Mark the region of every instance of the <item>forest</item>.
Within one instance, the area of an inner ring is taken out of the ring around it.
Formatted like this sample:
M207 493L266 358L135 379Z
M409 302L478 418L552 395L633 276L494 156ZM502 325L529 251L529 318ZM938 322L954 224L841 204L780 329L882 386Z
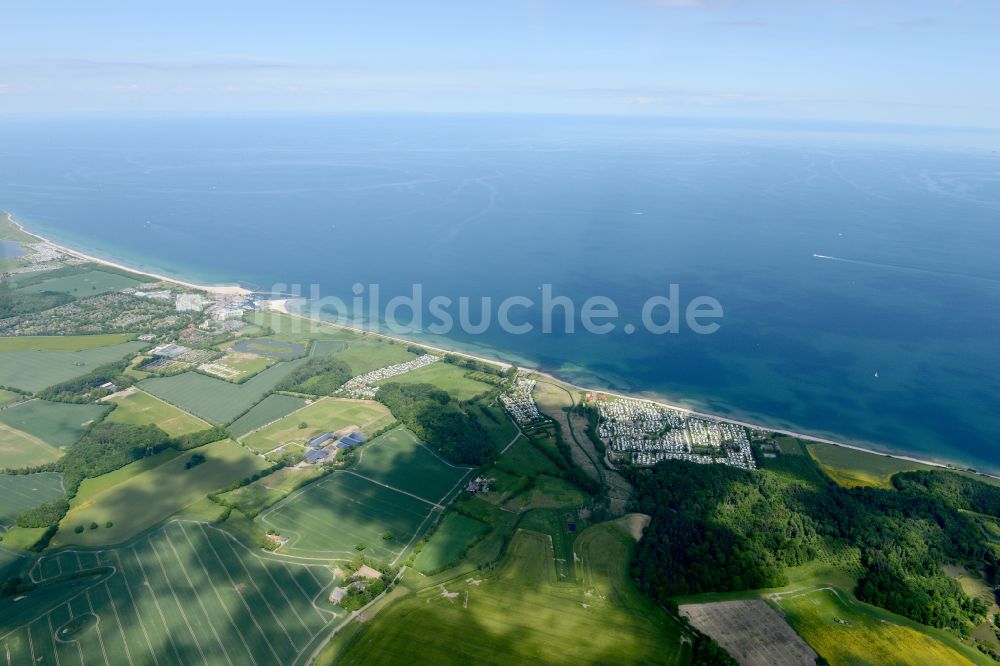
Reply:
M375 398L383 404L420 439L456 463L478 465L490 459L495 453L490 445L485 428L476 418L465 411L447 392L428 384L388 383L382 386Z
M995 586L998 560L978 525L965 510L1000 518L1000 488L946 471L900 473L893 478L894 489L844 488L831 481L806 456L783 456L758 470L748 471L721 465L704 466L682 461L667 461L649 469L632 468L625 471L637 489L636 510L652 515L652 522L635 553L632 570L643 588L662 604L679 595L776 587L786 584L784 569L813 560L822 552L859 552L861 572L855 592L858 598L931 626L951 628L965 635L988 611L982 601L968 598L957 582L942 570L946 563L983 571Z

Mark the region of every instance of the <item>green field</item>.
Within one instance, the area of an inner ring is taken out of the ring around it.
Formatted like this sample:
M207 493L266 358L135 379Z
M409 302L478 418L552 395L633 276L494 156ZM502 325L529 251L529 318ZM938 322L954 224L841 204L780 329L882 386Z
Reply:
M309 439L319 433L327 431L333 432L351 426L357 427L366 433L371 433L394 421L393 417L383 405L374 401L352 400L326 398L317 401L302 409L256 431L242 440L245 445L257 451L265 452L286 444L293 443L305 444ZM305 428L298 427L302 423L308 424Z
M249 411L231 424L229 430L235 438L240 438L261 427L279 419L305 406L307 401L302 398L276 394L272 394L256 405Z
M14 524L18 515L24 510L35 507L47 501L60 497L64 494L61 475L57 473L46 472L26 475L0 475L0 529L6 529Z
M433 574L459 562L463 558L470 547L492 529L486 523L453 511L449 511L433 534L414 559L413 567L424 574Z
M264 509L271 506L300 487L319 478L325 473L321 466L296 467L282 468L247 485L222 494L221 498L225 501L233 504L247 515L254 516Z
M821 443L809 443L805 447L828 476L841 485L848 487L868 487L891 488L891 477L898 472L916 470L933 470L933 467L905 460L878 455L839 446Z
M236 382L241 382L275 364L275 360L265 357L250 353L236 352L231 352L220 358L198 368L202 371L221 378L227 381Z
M27 293L36 293L47 291L67 293L74 297L83 298L99 295L139 285L139 281L125 276L100 270L88 270L73 275L61 277L55 277L20 288Z
M336 472L296 492L261 515L262 524L291 539L281 551L289 554L350 560L357 552L355 545L365 545L364 554L374 559L389 562L399 557L412 537L427 519L434 508L432 504L403 493L378 485L348 472ZM382 538L388 531L392 539Z
M475 417L486 429L489 441L494 450L501 451L518 435L518 430L507 414L502 408L477 403L468 409L469 413Z
M73 501L71 509L61 523L59 531L53 540L53 545L75 544L89 546L121 543L211 492L225 487L235 481L241 480L266 467L266 463L228 439L185 452L156 467L128 476L119 483L95 493L85 491ZM185 464L195 452L206 456L206 462L185 470ZM86 529L79 534L73 530L82 524ZM90 523L97 523L98 529L89 529ZM112 527L105 527L110 520Z
M58 403L39 400L29 400L0 409L0 468L14 468L35 465L56 460L62 455L62 449L76 442L84 433L88 425L103 415L107 409L103 406L84 404Z
M580 507L590 500L590 496L563 479L541 475L535 478L531 488L514 496L503 505L504 509L519 512L537 508Z
M32 350L46 352L60 351L65 352L74 352L116 345L132 340L135 336L131 334L104 334L102 335L53 336L32 336L0 337L0 353L5 352Z
M488 384L464 377L468 370L449 363L439 361L395 377L390 378L379 383L428 383L448 392L455 399L461 401L468 400L495 388Z
M177 437L210 428L210 424L178 409L140 390L136 389L126 395L112 398L117 407L107 418L108 422L122 423L139 425L146 424L154 424L173 437Z
M347 340L347 349L333 354L334 358L344 361L350 369L353 375L357 376L380 368L414 359L418 356L406 350L406 346L392 343L384 339L373 336L366 336L354 335Z
M59 575L100 567L98 574L41 588L16 604L9 597L0 601L0 652L9 664L157 664L164 666L203 663L216 664L301 665L336 623L344 619L343 613L332 609L325 600L333 578L329 567L296 563L250 551L227 534L206 524L174 521L127 547L96 552L67 550L43 557L32 571L36 579L47 580ZM65 636L61 631L73 617L92 620L70 626L77 631Z
M334 650L323 655L339 664L394 664L398 663L455 664L591 664L686 663L689 656L678 625L639 592L627 573L634 542L614 523L604 523L585 530L577 540L576 552L580 560L580 584L556 584L550 541L546 535L527 531L517 532L499 568L489 573L472 572L434 586L396 602L358 630L334 658Z
M950 633L929 628L888 612L856 601L846 593L832 588L823 588L780 596L776 604L791 626L822 656L832 665L847 664L950 664L993 663L989 658L972 648L961 644Z
M542 453L527 438L521 438L495 463L498 468L512 475L532 477L542 474L553 475L560 475L560 470L546 455Z
M124 342L78 351L39 351L35 349L28 349L0 352L0 385L7 386L27 392L36 392L47 387L85 375L98 367L135 354L147 345L141 342Z
M304 361L300 360L286 363L278 363L241 384L236 384L190 372L168 377L160 377L144 380L139 385L142 389L186 411L217 424L229 424L258 402L299 365Z
M24 398L22 394L4 389L0 389L0 406L11 403Z
M403 428L396 428L366 443L359 449L358 462L352 471L367 478L413 494L439 504L456 488L458 483L470 472L471 468L454 466L442 459L419 441L413 433Z

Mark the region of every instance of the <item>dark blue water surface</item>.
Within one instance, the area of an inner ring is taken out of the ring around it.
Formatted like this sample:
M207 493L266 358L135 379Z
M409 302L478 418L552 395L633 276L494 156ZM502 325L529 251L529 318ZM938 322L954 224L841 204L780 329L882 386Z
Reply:
M320 284L324 293L349 298L353 283L379 283L383 301L421 282L426 296L538 297L543 283L581 303L593 294L613 298L623 314L613 334L507 334L493 327L481 335L451 334L441 342L540 367L578 382L655 395L721 413L1000 472L1000 159L995 136L936 137L918 133L803 129L791 132L622 119L382 117L323 119L9 122L0 128L0 205L41 234L134 265L201 281L240 281L269 289L274 283ZM725 308L721 327L714 335L624 333L622 323L637 322L645 298L666 293L671 282L679 285L682 304L699 295L714 296ZM538 311L515 310L514 320L538 322Z

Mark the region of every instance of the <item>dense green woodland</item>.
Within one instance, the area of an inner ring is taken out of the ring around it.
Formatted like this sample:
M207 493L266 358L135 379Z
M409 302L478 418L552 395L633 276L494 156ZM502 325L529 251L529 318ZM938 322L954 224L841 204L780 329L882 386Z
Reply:
M276 386L276 390L280 390L326 396L331 395L352 377L351 369L342 360L329 356L323 357L313 357L293 372L284 380Z
M495 453L490 446L486 429L474 416L467 412L445 391L428 384L387 383L377 392L376 399L382 403L420 439L457 463L478 465L488 461Z
M951 628L965 635L988 611L980 600L967 598L956 581L942 571L943 564L955 563L983 572L996 585L997 557L974 520L963 509L1000 518L1000 488L948 472L912 472L895 475L893 490L865 488L844 489L821 474L807 456L785 456L757 471L747 471L720 465L698 465L681 461L664 462L651 469L627 470L638 491L637 510L652 515L652 522L634 557L633 571L645 590L662 603L677 595L776 587L786 584L784 568L814 560L822 552L860 551L861 575L855 592L858 598L932 626Z

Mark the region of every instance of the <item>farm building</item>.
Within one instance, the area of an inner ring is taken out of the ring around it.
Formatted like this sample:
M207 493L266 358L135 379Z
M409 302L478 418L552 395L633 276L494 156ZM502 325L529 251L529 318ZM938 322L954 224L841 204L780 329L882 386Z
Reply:
M367 436L355 431L348 435L345 439L349 439L359 444L367 440Z
M176 358L190 351L189 348L179 345L170 343L166 344L160 345L150 350L149 355L167 358Z
M329 456L329 452L322 450L313 450L306 453L304 457L305 462L312 464L316 464Z
M329 432L325 432L321 434L308 441L308 446L312 448L319 448L326 442L333 439L333 434Z

